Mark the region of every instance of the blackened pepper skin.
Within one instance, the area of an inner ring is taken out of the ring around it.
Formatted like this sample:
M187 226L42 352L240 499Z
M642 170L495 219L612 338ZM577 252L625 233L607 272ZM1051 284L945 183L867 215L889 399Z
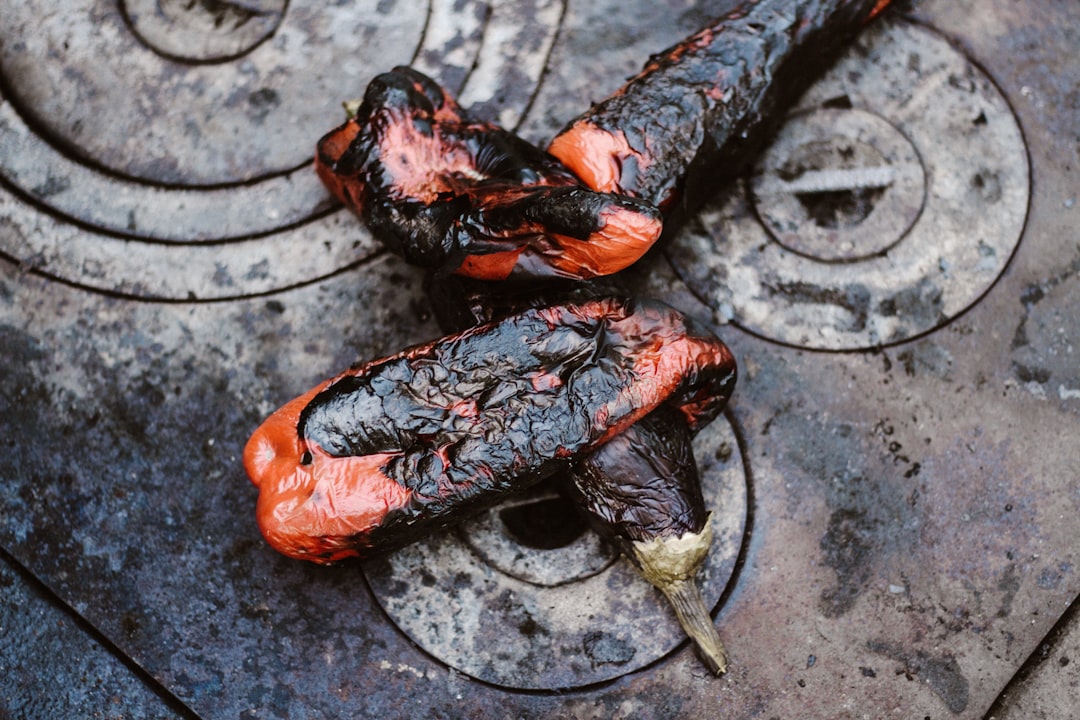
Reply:
M738 176L783 118L782 109L802 92L833 56L871 18L886 6L889 0L762 0L744 3L672 48L651 57L641 72L618 91L574 121L552 141L548 150L594 190L635 196L670 211L685 189L705 191ZM701 198L687 198L686 209L692 209Z
M663 537L676 537L689 532L702 532L708 518L691 444L691 433L683 420L669 408L661 407L633 426L634 432L620 434L571 468L574 491L580 495L580 503L601 521L601 532L618 544L627 556L633 558L631 543L648 541Z
M715 675L726 672L728 656L697 585L697 575L711 547L712 535L692 446L692 432L679 412L664 404L551 479L569 495L599 533L617 546L647 580L665 594L686 634L694 641L703 662ZM518 288L511 292L493 293L491 284L454 277L430 277L426 287L442 329L451 331L490 321L522 309L551 303L582 300L619 292L617 284L611 279L540 288Z
M586 354L576 340L540 356L540 367L582 362L599 367L589 403L636 376L614 408L634 411L621 421L610 402L591 407L583 424L560 372L536 372L532 390L486 379L466 393L456 385L458 356L438 342L350 371L283 407L253 437L244 453L248 472L260 488L259 521L270 543L288 555L325 562L395 546L511 489L524 486L560 469L572 469L579 500L608 532L626 546L642 573L667 594L713 671L722 672L727 661L699 595L677 590L690 582L710 543L688 437L698 423L720 411L734 383L734 364L726 350L687 360L686 347L665 351L687 362L670 368L655 354L631 371L607 350L609 332L589 324L607 314L596 301L532 312L562 313L559 323L602 341ZM746 5L651 61L640 75L557 137L547 156L499 128L470 119L443 91L421 74L402 67L375 80L354 118L320 140L315 165L327 186L412 263L483 280L556 277L582 279L615 272L636 260L659 237L661 213L693 207L687 189L707 188L738 173L780 117L775 109L794 97L827 55L888 0L764 0ZM548 407L563 406L534 427L527 406ZM483 335L527 317L527 312L476 329ZM649 512L651 495L675 497L660 513ZM518 404L518 424L488 408ZM655 402L640 395L645 385L663 387L663 399ZM663 322L652 343L664 345L672 327ZM505 380L521 368L512 366L497 366ZM460 343L470 332L440 342ZM615 330L616 345L626 333Z
M613 96L593 107L552 141L547 154L499 127L471 118L434 80L403 66L373 79L353 117L318 141L315 167L329 190L366 220L373 232L412 264L485 280L556 278L586 279L618 272L639 259L659 238L665 213L680 221L717 184L735 178L782 119L781 108L795 98L859 28L885 6L889 0L764 0L747 2L674 47L651 58L644 70Z
M341 201L364 218L375 235L412 264L486 280L546 277L587 278L619 271L638 259L658 239L663 225L658 209L645 202L589 189L553 157L500 127L471 118L439 85L415 70L402 66L374 78L352 117L317 143L316 169L325 184Z
M365 556L401 545L497 500L506 491L523 488L568 467L662 405L670 406L692 431L713 419L725 405L735 383L735 364L729 350L717 339L662 303L607 299L528 310L356 368L316 387L274 413L250 438L244 454L245 468L260 491L256 517L267 541L285 555L320 562Z
M712 544L712 534L691 444L692 431L678 415L663 405L604 445L584 457L570 468L568 488L600 533L616 544L644 577L666 596L686 634L694 641L702 661L716 675L727 671L728 657L696 581L699 570L705 562Z

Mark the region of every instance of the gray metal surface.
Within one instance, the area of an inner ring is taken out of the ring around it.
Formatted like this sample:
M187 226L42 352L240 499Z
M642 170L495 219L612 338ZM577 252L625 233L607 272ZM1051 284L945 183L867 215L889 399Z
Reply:
M74 616L35 582L5 560L0 558L0 673L5 678L0 690L0 716L7 718L138 717L183 718L182 708L176 708L169 697L155 692L156 686L106 647L107 640L84 628Z
M618 611L605 612L557 677L529 680L526 665L551 642L509 597L504 613L469 621L466 608L433 594L410 607L409 584L427 589L425 574L384 584L388 562L321 568L279 557L261 540L239 454L251 429L276 406L353 362L436 336L419 273L386 254L355 219L332 205L309 169L310 150L374 73L412 61L461 93L462 100L539 142L722 7L679 2L363 3L83 2L0 5L0 434L0 524L3 642L0 717L108 716L289 717L980 718L1069 717L1078 695L1074 599L1078 596L1080 468L1080 241L1077 234L1080 154L1080 12L1074 3L924 0L893 8L909 17L871 30L842 78L851 109L825 84L801 103L802 117L827 114L862 143L850 153L791 123L791 155L779 139L756 177L722 195L679 238L629 273L637 288L714 323L741 363L741 380L727 420L733 438L715 461L741 464L745 510L713 560L723 566L715 618L733 659L729 675L711 679L687 645L658 630L649 651L619 639L647 633ZM866 301L886 330L852 335L841 304L791 301L751 312L758 288L725 281L724 272L780 273L795 258L841 297L840 273L853 272L868 285L896 271L914 284L906 302ZM557 572L610 573L612 557L577 533L560 548L530 548L500 517L431 542L459 542L482 573L542 586L544 552L561 554ZM905 74L926 77L953 66L917 96L927 111L906 120L858 99L857 89L902 91ZM709 250L732 240L716 230L726 202L757 209L739 220L762 239L743 250L746 264L724 270ZM476 642L527 662L493 677L447 656ZM443 629L445 650L415 642L395 613L409 612ZM907 125L960 106L956 93L982 108L921 136ZM891 31L932 45L874 65ZM906 244L921 236L972 261L942 261ZM801 187L769 186L769 168L779 168ZM831 193L829 203L791 203L791 195ZM783 224L810 221L807 234L784 235ZM783 167L793 156L805 166L801 180Z
M539 494L510 500L462 526L457 532L426 539L367 567L367 576L377 600L393 621L419 646L458 671L499 686L521 689L568 689L597 684L645 668L679 647L686 639L669 606L625 559L619 559L583 526L575 542L531 542L523 513L539 525L532 533L551 532L551 523L543 520L542 513L575 514L573 505L541 487ZM733 428L722 418L700 433L694 443L715 545L697 579L708 608L714 607L732 580L745 534L747 518L747 480Z

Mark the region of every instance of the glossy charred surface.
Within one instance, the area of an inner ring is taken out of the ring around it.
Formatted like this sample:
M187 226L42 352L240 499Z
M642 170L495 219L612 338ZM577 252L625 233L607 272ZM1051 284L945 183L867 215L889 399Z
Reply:
M685 632L695 643L699 656L712 673L719 675L727 671L728 656L695 579L712 546L712 534L691 442L691 432L683 417L666 407L660 407L618 436L580 460L570 469L568 488L602 534L616 543L644 577L665 595Z
M253 482L260 487L258 518L266 539L284 554L325 562L396 546L433 527L447 524L509 490L522 488L569 466L662 405L668 405L693 430L714 418L725 405L735 383L735 362L724 344L667 306L651 302L603 299L529 310L354 369L318 387L279 410L250 438L244 460Z
M315 166L324 183L339 199L365 219L374 233L412 264L487 280L504 280L511 276L586 278L616 272L638 259L657 239L662 227L658 210L645 202L588 189L554 157L499 127L472 118L438 84L412 68L400 67L376 77L370 84L354 117L318 141Z
M572 469L563 482L580 508L585 511L601 533L625 547L631 542L701 531L707 515L702 498L696 463L691 448L692 434L684 418L667 407L661 407L628 428L596 451L583 457ZM555 302L578 302L612 293L616 285L607 279L570 285L548 286L511 292L495 292L491 284L456 278L432 278L427 285L433 308L444 330L452 331L500 318L524 308Z
M829 59L871 17L887 5L887 0L767 0L744 3L677 45L650 58L642 71L615 94L591 108L554 139L548 149L594 190L637 196L668 210L684 189L712 187L737 175L784 116L781 108L804 90Z
M629 543L702 530L707 515L702 498L696 463L691 448L692 435L683 417L666 407L660 407L593 452L583 457L562 480L578 506L585 511L599 531L628 550ZM562 286L548 286L511 292L495 292L491 284L456 278L432 278L427 285L433 308L444 330L451 331L494 320L525 308L549 303L554 300L578 302L610 293L616 286L606 280Z
M713 538L691 441L693 435L684 415L669 406L660 406L598 448L582 455L573 465L553 478L598 532L622 551L645 579L665 594L687 636L693 640L704 663L715 675L726 672L728 657L695 579L708 554ZM427 289L444 330L492 320L519 309L551 301L552 297L587 299L614 289L609 279L563 286L521 289L508 293L495 292L491 284L457 278L431 278Z
M688 532L701 532L707 521L708 514L704 505L697 468L691 445L691 434L684 419L669 408L661 407L574 465L571 471L572 487L578 503L596 517L599 531L623 546L629 557L634 558L628 547L630 542L680 536Z

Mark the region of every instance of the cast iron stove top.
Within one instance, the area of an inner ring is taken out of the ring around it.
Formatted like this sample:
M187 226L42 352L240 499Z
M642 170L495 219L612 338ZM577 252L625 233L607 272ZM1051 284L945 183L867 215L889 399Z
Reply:
M1067 718L1080 703L1080 630L1070 605L1079 592L1080 249L1077 169L1080 132L1080 8L1066 1L900 2L807 92L759 163L628 275L632 286L710 322L738 356L743 374L729 413L695 441L718 542L702 580L734 664L726 677L709 678L652 591L566 513L564 504L541 487L451 531L374 562L321 569L278 556L260 539L239 454L250 431L275 407L347 365L437 336L419 273L382 250L356 219L333 204L309 167L313 144L376 73L407 62L436 77L478 111L540 143L660 51L726 8L681 2L356 2L132 0L26 0L0 8L0 429L0 717Z

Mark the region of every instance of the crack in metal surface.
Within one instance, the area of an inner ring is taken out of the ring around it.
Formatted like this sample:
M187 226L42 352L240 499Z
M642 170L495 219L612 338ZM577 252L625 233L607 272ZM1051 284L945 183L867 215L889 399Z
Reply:
M34 594L69 620L96 645L101 648L124 667L171 710L181 717L190 720L199 720L199 715L141 665L128 653L70 604L65 601L40 578L24 565L4 547L0 546L0 562L6 564L29 589Z

